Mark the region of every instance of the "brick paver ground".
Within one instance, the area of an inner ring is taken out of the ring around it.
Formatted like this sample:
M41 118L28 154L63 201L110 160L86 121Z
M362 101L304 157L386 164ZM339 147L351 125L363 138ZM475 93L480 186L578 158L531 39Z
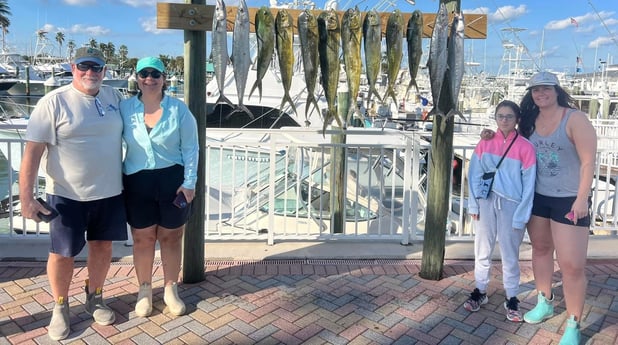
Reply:
M97 326L84 310L83 281L87 275L83 265L75 269L70 298L71 335L61 343L72 344L379 344L558 344L566 319L559 272L555 274L556 316L540 325L510 322L506 320L503 304L505 298L501 285L501 267L497 264L492 271L492 281L488 290L489 302L477 313L468 313L462 306L473 286L473 261L446 261L443 280L431 281L419 278L420 262L413 260L282 260L251 262L227 261L208 261L206 267L206 281L196 284L181 284L178 290L189 308L186 316L174 317L168 313L163 302L161 266L157 265L154 272L154 311L150 318L137 318L133 312L138 288L135 282L133 267L130 263L114 263L110 270L104 295L117 316L115 324L110 326ZM45 264L40 262L0 262L0 344L52 344L46 333L53 301L45 273ZM618 344L618 260L590 261L587 267L589 282L582 330L586 344ZM523 311L529 310L536 301L530 262L522 262L522 292L519 297Z

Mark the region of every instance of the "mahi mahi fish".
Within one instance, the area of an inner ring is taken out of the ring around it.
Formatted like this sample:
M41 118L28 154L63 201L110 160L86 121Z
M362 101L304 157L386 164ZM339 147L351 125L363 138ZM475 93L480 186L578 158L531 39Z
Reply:
M294 112L297 113L296 108L289 92L291 87L294 64L293 41L294 37L292 16L286 9L280 9L277 14L275 23L276 41L276 47L282 82L284 89L284 93L280 108L281 112L286 102L289 103Z
M233 107L232 103L228 98L224 96L224 87L226 74L226 70L229 59L227 44L227 17L225 3L221 0L216 0L215 11L213 18L212 37L212 44L211 53L213 61L215 76L219 91L219 96L216 103L226 103Z
M407 26L406 36L408 52L408 64L410 76L410 81L406 91L406 97L409 92L410 88L414 86L418 95L419 91L416 79L422 53L422 40L423 18L421 10L415 10L410 17Z
M390 96L397 105L398 103L396 98L395 85L400 69L403 52L403 18L400 10L396 9L389 15L387 23L386 36L388 71L387 70L388 82L387 89L384 98L384 100Z
M243 100L251 61L250 53L249 34L249 16L247 6L245 0L240 0L235 19L234 26L233 37L232 60L236 87L238 100L238 104L233 113L238 112L245 112L252 120L254 117L250 110L243 104Z
M365 57L365 64L366 74L369 86L368 103L371 99L371 95L375 95L381 103L383 101L376 88L377 79L380 72L381 62L381 45L382 37L381 18L376 10L370 10L365 15L363 22L363 41Z
M445 5L441 2L439 11L436 17L430 44L429 58L427 64L429 71L433 104L433 108L429 114L434 114L445 115L443 111L439 109L439 104L442 87L447 67L447 51L448 27L448 15Z
M257 87L260 101L262 98L262 80L268 69L273 56L275 41L275 27L274 18L269 8L263 5L255 14L255 26L257 45L257 75L256 80L249 94L249 98Z
M309 110L311 105L314 105L315 110L319 111L319 106L315 94L315 89L317 77L319 61L318 48L319 40L317 18L310 12L305 9L298 17L297 23L304 71L304 75L307 91L307 101L305 111L305 124L309 127Z
M448 41L448 55L447 60L448 68L449 84L451 92L452 102L453 109L449 113L456 113L465 120L462 113L458 109L458 100L464 72L464 33L465 27L463 13L455 14L451 28L451 32Z
M357 6L353 9L349 9L343 14L341 28L342 49L348 88L349 92L348 97L348 109L346 113L345 123L349 123L354 112L359 112L356 100L360 87L360 76L362 68L361 55L361 42L362 38L361 15Z
M325 131L328 125L335 119L340 127L343 128L343 124L337 112L336 106L337 88L339 80L340 66L339 60L340 40L340 29L338 15L333 9L321 12L318 18L319 46L319 53L321 76L321 81L327 102L328 108L324 117L323 131Z

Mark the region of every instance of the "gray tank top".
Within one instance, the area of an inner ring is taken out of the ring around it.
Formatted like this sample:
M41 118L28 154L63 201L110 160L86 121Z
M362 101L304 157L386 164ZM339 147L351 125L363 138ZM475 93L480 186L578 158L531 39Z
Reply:
M580 176L580 167L581 163L574 145L567 136L566 127L568 120L575 109L568 109L557 129L548 136L539 136L536 131L531 135L529 139L535 147L537 162L536 182L535 187L536 193L553 197L569 197L576 196L578 191Z

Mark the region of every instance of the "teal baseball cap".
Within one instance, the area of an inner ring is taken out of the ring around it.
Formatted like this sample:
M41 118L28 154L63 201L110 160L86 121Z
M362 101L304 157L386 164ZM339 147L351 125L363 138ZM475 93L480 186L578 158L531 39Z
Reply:
M151 68L156 70L162 73L165 73L165 68L163 63L159 58L153 57L144 57L137 62L136 71L138 73L142 70L146 68Z

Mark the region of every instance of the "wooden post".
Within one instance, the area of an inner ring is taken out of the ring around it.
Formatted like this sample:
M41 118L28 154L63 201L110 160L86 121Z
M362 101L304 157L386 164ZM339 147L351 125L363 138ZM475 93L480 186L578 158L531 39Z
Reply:
M206 96L205 92L206 86L205 78L206 74L206 33L202 30L184 30L184 43L184 97L187 105L197 120L199 147L198 181L196 185L195 198L193 202L193 212L186 226L184 238L183 281L187 283L195 283L205 280L205 259L204 250L205 228L205 174L206 106ZM205 5L205 0L185 0L193 4Z
M346 220L345 213L345 201L346 195L345 191L346 169L346 155L345 148L339 144L346 144L346 135L343 133L335 133L331 135L331 142L333 146L331 157L330 183L331 197L331 203L330 207L332 216L331 219L331 233L344 233ZM346 118L349 101L347 90L338 92L337 99L337 109L338 115L342 119ZM332 126L331 128L335 129L344 130L340 128Z
M442 278L445 250L446 225L448 218L450 185L452 168L453 136L454 128L454 116L446 117L434 114L432 134L430 169L428 183L428 192L425 229L420 276L425 279L438 280ZM441 109L445 109L445 113L454 107L449 84L448 72L443 82L439 104ZM460 6L460 0L442 0L439 2L445 4L449 13L453 11L459 12Z

